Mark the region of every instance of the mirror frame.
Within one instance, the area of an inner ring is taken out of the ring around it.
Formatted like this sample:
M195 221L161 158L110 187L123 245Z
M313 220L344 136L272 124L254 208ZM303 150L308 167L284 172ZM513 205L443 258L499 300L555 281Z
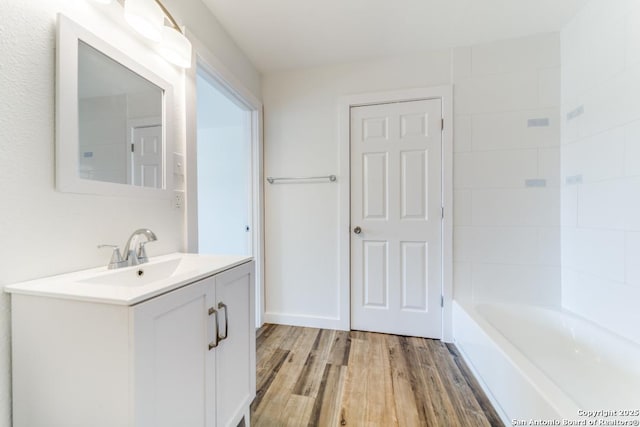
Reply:
M170 83L93 33L62 14L58 14L56 50L56 189L61 192L118 196L165 198L170 199L173 195L173 164L171 160L173 155L173 126L171 112L173 105L173 88ZM135 73L164 90L162 110L163 162L164 177L161 188L142 187L133 185L85 179L79 176L79 125L78 76L78 41L84 42Z

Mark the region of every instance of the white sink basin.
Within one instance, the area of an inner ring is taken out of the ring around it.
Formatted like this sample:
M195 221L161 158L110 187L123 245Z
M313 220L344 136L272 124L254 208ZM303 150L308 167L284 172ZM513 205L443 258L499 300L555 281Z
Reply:
M251 257L242 256L206 255L175 253L167 255L151 258L149 262L140 265L111 270L103 267L86 270L5 286L5 291L14 294L44 296L125 305L132 305L161 294L244 263L250 261Z
M185 258L176 258L163 261L152 262L130 267L115 270L111 270L79 281L79 283L112 286L134 287L147 285L156 281L168 279L175 275Z

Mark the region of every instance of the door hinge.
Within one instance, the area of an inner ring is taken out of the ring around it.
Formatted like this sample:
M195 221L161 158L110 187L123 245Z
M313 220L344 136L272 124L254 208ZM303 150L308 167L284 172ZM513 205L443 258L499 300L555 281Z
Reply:
M441 295L440 304L441 307L444 307L444 299L443 295Z
M444 118L441 118L441 131L444 130Z
M441 219L444 219L444 207L441 207Z
M135 152L135 147L133 143L131 143L131 151L132 153Z

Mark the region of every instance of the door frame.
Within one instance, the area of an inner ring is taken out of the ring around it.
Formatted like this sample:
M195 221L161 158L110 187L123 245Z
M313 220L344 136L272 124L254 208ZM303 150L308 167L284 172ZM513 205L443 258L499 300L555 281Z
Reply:
M185 120L186 134L186 169L185 180L186 194L185 237L184 245L189 253L198 253L198 214L197 195L197 186L197 93L196 80L198 67L203 68L217 83L240 103L250 111L251 138L251 175L249 183L251 188L252 202L250 226L253 231L251 244L255 266L255 317L256 327L261 327L264 319L264 209L263 150L263 104L193 33L187 30L187 36L192 41L193 51L191 68L185 71L186 116Z
M442 287L441 291L443 299L442 316L442 341L449 342L453 341L452 324L453 277L453 88L450 84L436 87L407 89L391 91L367 93L342 97L339 103L339 152L340 161L339 200L339 231L338 235L339 247L339 311L340 315L339 326L341 330L350 330L351 324L350 312L351 308L351 271L350 267L351 257L350 242L351 238L350 221L351 213L350 172L351 107L432 99L439 99L442 103L443 128L442 133L442 204L444 216L442 222Z

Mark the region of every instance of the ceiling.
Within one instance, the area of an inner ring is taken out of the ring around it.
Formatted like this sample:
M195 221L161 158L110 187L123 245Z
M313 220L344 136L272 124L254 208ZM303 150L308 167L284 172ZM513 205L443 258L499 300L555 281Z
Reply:
M348 62L378 57L404 55L436 49L455 47L560 30L588 0L312 0L203 0L253 63L261 72Z

